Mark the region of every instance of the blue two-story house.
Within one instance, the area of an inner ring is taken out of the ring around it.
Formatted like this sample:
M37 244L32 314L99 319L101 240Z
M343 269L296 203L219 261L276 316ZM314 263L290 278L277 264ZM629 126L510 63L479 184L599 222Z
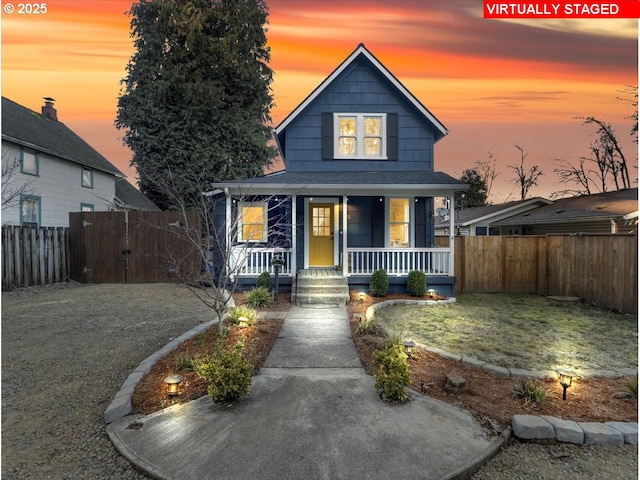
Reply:
M275 253L285 259L279 273L283 284L295 286L298 276L316 268L345 278L351 289L367 290L371 273L380 268L388 272L391 290L404 290L408 271L421 270L426 273L428 286L447 297L455 294L453 234L446 248L434 248L434 197L448 197L452 206L454 193L468 187L444 172L434 172L434 145L448 133L444 125L389 71L361 43L274 131L286 170L260 177L215 183L212 187L225 195L226 238L232 249L229 267L244 284L253 282L263 270L274 271L271 265Z

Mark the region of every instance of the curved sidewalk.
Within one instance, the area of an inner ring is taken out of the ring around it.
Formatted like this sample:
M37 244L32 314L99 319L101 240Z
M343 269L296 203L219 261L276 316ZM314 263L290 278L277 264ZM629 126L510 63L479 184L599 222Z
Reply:
M374 380L362 368L351 338L345 306L293 306L290 311L265 365L254 379L249 398L232 407L216 405L207 397L145 416L131 415L116 420L107 427L107 433L118 450L139 468L155 478L188 480L205 478L228 479L370 478L383 479L409 478L436 479L466 478L502 445L502 439L488 435L468 413L432 398L412 394L410 401L402 405L388 405L381 401L375 391Z

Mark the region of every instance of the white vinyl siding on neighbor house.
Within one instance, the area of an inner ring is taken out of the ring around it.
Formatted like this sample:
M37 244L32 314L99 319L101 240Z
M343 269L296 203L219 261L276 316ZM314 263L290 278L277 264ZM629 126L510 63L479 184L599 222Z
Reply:
M386 114L369 113L365 114L347 113L334 113L334 158L341 159L387 159L386 122Z
M38 176L39 174L39 161L38 154L34 151L29 149L21 148L20 153L20 172L24 174Z
M59 159L40 152L38 156L39 176L35 176L18 172L13 177L11 185L23 185L28 182L26 190L23 194L39 197L41 202L40 221L39 226L56 226L65 227L69 225L69 212L81 212L82 204L93 205L95 211L109 211L113 203L115 196L115 176L96 170L91 170L93 179L93 188L82 187L81 179L83 166ZM2 224L20 225L20 205L16 205L2 209ZM20 159L20 148L13 144L3 143L2 153L10 158L14 157Z

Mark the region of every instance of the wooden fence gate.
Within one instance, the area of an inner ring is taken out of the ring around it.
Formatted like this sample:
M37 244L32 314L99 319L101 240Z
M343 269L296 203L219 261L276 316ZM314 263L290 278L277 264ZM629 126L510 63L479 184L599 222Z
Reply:
M70 251L70 270L72 279L84 283L150 283L167 281L192 277L200 272L201 256L196 240L200 238L200 221L197 213L189 214L186 219L187 226L185 226L185 216L179 212L160 212L127 211L123 212L94 212L70 213L69 239ZM185 228L190 228L188 238Z

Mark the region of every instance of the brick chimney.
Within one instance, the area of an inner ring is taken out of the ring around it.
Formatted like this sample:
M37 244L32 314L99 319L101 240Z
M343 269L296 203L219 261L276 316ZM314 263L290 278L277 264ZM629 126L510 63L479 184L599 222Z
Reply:
M55 98L47 97L43 97L45 101L45 105L42 108L42 115L47 118L58 122L57 111L54 107Z

